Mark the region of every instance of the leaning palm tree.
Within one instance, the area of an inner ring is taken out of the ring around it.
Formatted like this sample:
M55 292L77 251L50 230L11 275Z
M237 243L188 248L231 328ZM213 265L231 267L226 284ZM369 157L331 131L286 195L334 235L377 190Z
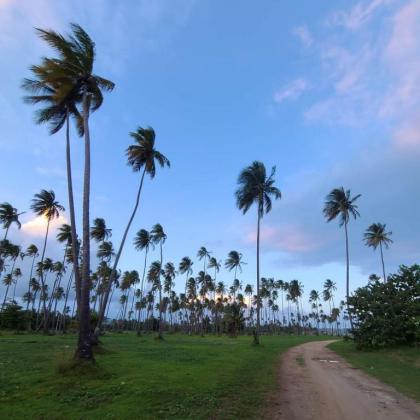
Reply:
M188 257L183 257L180 263L179 264L179 272L182 274L186 274L185 293L186 294L188 279L188 278L192 273L193 272L192 268L193 264L192 260Z
M346 298L348 301L350 290L349 267L349 255L348 232L348 224L351 216L355 219L360 216L360 214L357 209L356 201L361 195L360 193L352 198L350 190L346 190L342 187L332 190L327 196L323 211L328 223L338 217L340 227L344 226L345 230L346 254ZM353 328L351 317L350 318L351 328Z
M386 277L384 260L383 253L383 244L387 249L392 242L393 242L391 238L392 232L386 232L386 225L379 223L372 223L365 232L364 235L365 244L370 247L372 247L375 251L379 245L381 258L383 274L383 281L386 282Z
M19 220L19 216L24 213L18 213L18 210L9 203L5 202L0 204L0 222L5 230L5 235L3 239L7 239L8 232L11 225L15 223L20 230L21 224Z
M236 196L237 207L245 214L255 202L257 206L257 295L257 323L254 336L254 343L259 345L260 313L261 306L260 297L260 258L259 254L260 248L260 225L261 219L264 215L271 211L272 205L272 197L277 200L281 198L281 193L279 189L274 186L275 181L274 178L276 167L272 168L270 176L267 176L266 169L262 162L255 161L249 166L242 170L238 179L238 188L235 194Z
M160 267L164 266L163 265L163 245L166 240L167 236L164 231L162 226L158 223L152 227L151 234L152 240L155 245L159 245L160 251ZM158 288L159 296L159 319L158 338L161 339L163 338L162 333L163 326L162 315L163 304L162 303L162 288L161 275L164 270L160 270L156 280Z
M162 153L155 149L155 132L152 127L146 128L139 127L135 132L129 133L135 143L127 148L126 152L128 164L132 168L134 172L141 172L140 182L134 207L125 230L114 262L109 284L105 292L103 300L98 315L97 325L95 331L95 335L99 335L104 317L110 291L117 271L119 260L121 256L128 233L138 208L144 179L145 175L148 174L152 180L155 177L157 164L162 167L170 166L170 162Z
M40 265L43 266L49 231L51 221L59 217L60 211L64 211L64 208L56 199L54 191L41 190L40 193L35 194L35 197L32 201L31 208L37 216L41 216L46 218L47 222L46 230L42 252L41 257ZM48 330L47 329L47 314L45 302L45 298L43 301L44 319L44 331ZM45 270L41 269L40 276L41 284L43 288L45 288L44 275L44 271Z

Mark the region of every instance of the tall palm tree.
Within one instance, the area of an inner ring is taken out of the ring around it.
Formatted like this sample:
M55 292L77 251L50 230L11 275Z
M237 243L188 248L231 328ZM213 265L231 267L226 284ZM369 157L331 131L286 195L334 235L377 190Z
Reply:
M350 291L349 266L349 254L348 231L348 224L351 216L355 219L361 215L356 208L358 207L355 203L361 195L360 193L352 198L350 190L346 190L342 187L332 190L327 196L323 211L328 223L338 217L340 227L344 226L345 231L346 253L346 300L348 300ZM350 316L351 327L353 328L352 320Z
M216 259L215 257L212 257L209 259L208 268L214 268L214 281L216 281L216 278L217 274L220 270L221 266L221 262Z
M141 292L140 300L142 300L144 291L144 283L146 271L147 263L147 258L150 247L154 248L154 245L151 234L145 229L140 229L137 233L134 239L134 243L135 249L141 251L145 251L144 263L141 283L140 288Z
M8 232L11 225L15 223L20 230L21 224L19 220L19 216L24 212L18 213L17 209L13 207L9 202L5 202L0 204L0 222L5 230L5 235L3 239L7 239Z
M164 266L163 265L163 245L167 238L167 236L164 231L162 226L158 223L153 226L151 232L152 241L155 245L159 245L160 251L160 267ZM159 323L158 338L160 339L164 338L162 336L163 323L162 318L162 285L161 278L162 270L160 270L157 278L157 282L159 295Z
M43 85L58 87L59 95L64 98L71 94L82 102L82 114L85 151L85 158L83 192L83 233L82 237L83 249L82 279L81 283L79 319L79 338L76 356L80 358L92 359L90 328L90 276L89 210L90 206L90 142L89 119L90 113L96 110L102 105L103 99L102 90L111 91L114 87L113 83L93 73L93 68L95 57L95 45L87 33L78 25L71 24L72 34L67 39L56 32L38 29L38 34L58 53L59 57L54 59L45 59L44 63L48 69L48 75L44 77ZM76 244L76 235L73 235L73 243ZM78 253L73 252L75 261ZM73 219L70 223L75 226Z
M138 208L144 179L146 173L153 179L156 173L156 165L163 167L170 166L170 162L162 153L155 149L155 132L152 127L146 128L139 127L135 132L129 133L135 143L127 148L126 152L128 164L132 168L134 172L142 172L142 173L134 207L123 235L114 263L108 287L105 292L102 305L99 311L97 325L95 331L95 335L99 335L101 329L109 294L117 269L118 265L128 233Z
M375 251L379 245L381 258L383 275L383 281L386 282L386 277L384 260L383 253L383 244L387 249L392 242L393 242L391 238L392 232L386 232L386 225L379 223L372 223L367 229L364 234L364 238L366 246L372 247Z
M28 293L32 292L31 291L31 283L33 272L35 261L35 260L39 255L37 246L33 244L32 244L27 247L26 252L25 251L26 256L32 257L32 260L30 272L28 283ZM28 310L29 306L29 302L28 300L26 310Z
M260 227L261 218L271 210L272 206L272 197L277 200L281 198L281 193L279 189L274 186L275 181L274 178L276 167L272 168L270 176L267 176L266 169L262 162L255 161L249 166L242 170L238 179L238 188L236 192L236 203L238 208L245 214L255 202L257 206L257 323L255 331L254 340L255 344L259 344L260 316L260 310L261 306L259 297L260 289Z
M35 116L35 124L49 124L49 135L57 134L65 124L66 147L65 151L66 161L67 183L72 243L72 252L75 282L76 286L76 299L80 304L80 277L78 255L78 244L76 228L75 211L73 191L70 134L70 116L75 120L78 134L82 137L84 128L83 119L77 107L78 103L82 101L82 96L78 90L73 88L74 82L63 70L62 60L71 54L71 47L69 41L56 32L37 29L38 35L52 47L54 51L58 52L60 59L43 58L40 65L34 65L30 67L33 78L25 78L21 87L30 94L24 97L25 102L32 105L44 105L44 107L37 110Z
M204 260L203 265L203 271L205 275L206 273L206 260L208 260L210 258L211 252L207 250L203 245L199 250L197 254L197 256L200 261L203 260Z
M47 223L45 237L40 262L42 267L44 260L48 237L49 230L51 221L59 217L61 211L65 210L63 206L56 200L55 194L53 190L48 191L43 189L39 193L35 194L34 199L32 199L31 209L33 210L36 215L44 217L47 219ZM44 319L44 331L46 332L48 327L47 322L47 314L45 302L45 298L43 301ZM40 274L41 284L42 288L45 288L44 273L44 269L41 269L41 276Z
M179 272L182 274L186 274L186 279L185 288L185 292L187 289L188 277L192 274L193 270L192 269L193 264L192 260L188 257L183 257L180 263L179 264Z

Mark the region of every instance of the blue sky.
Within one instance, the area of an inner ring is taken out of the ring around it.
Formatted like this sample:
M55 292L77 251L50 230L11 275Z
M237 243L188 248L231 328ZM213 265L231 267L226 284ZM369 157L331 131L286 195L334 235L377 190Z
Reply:
M302 280L307 292L329 278L337 282L340 296L344 293L344 232L334 223L326 224L321 212L326 193L341 185L363 195L359 201L361 218L350 224L351 285L363 285L371 272L380 272L379 255L362 244L362 231L373 222L387 223L395 243L385 255L388 271L394 271L398 265L416 263L420 242L418 158L420 154L420 81L420 2L408 0L325 1L321 2L237 1L225 2L217 0L92 1L0 0L0 71L3 81L0 97L1 154L0 177L1 201L10 201L20 210L28 210L32 196L42 188L54 189L60 201L67 206L63 132L49 137L46 128L33 125L33 109L22 103L21 80L28 75L28 66L51 52L35 36L33 26L66 32L69 22L77 22L85 28L97 44L97 63L95 72L116 82L116 87L92 119L92 216L104 217L113 231L113 243L118 244L131 209L139 178L126 166L124 150L130 143L128 133L138 126L153 126L157 133L157 147L171 160L172 168L159 171L155 179L146 183L139 212L130 235L159 221L168 233L164 259L177 262L186 254L193 258L202 244L222 260L232 248L242 252L247 263L240 279L245 283L255 282L255 211L244 216L236 209L233 195L239 171L254 160L261 160L269 167L277 165L277 184L284 196L263 221L262 274L268 277ZM11 235L16 241L41 243L42 228L28 211L23 217L24 229ZM73 136L73 157L77 200L81 197L83 157L81 140ZM121 262L121 269L142 268L142 257L132 248L130 239ZM47 253L57 259L62 252L51 240ZM232 276L224 271L221 277L229 284Z

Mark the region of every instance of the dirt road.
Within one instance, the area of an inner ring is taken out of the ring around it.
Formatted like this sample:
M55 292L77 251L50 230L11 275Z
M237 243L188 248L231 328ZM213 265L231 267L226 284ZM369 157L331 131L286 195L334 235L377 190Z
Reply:
M294 420L409 420L420 420L420 405L400 394L390 387L365 374L361 371L352 367L336 354L326 347L328 341L308 343L292 348L283 356L279 370L280 392L270 396L268 400L268 407L264 417L271 419Z

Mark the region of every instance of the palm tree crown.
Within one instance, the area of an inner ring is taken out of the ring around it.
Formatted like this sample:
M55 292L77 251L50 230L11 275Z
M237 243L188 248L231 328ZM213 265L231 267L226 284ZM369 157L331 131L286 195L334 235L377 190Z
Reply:
M45 216L49 220L59 217L60 211L65 211L64 206L60 205L56 199L54 191L41 190L41 192L36 194L34 199L32 199L31 209L39 216Z
M156 161L161 167L170 166L169 160L161 153L154 148L155 144L155 132L152 127L146 128L139 127L135 132L131 132L130 135L134 140L136 144L128 146L126 153L128 160L128 164L132 167L133 171L138 172L144 167L145 171L149 174L151 178L154 178L156 171Z
M4 229L7 229L13 224L11 223L15 223L19 229L21 228L21 224L19 220L19 216L23 213L18 213L18 210L11 205L10 203L6 202L0 204L0 223L2 223Z
M364 233L364 238L366 245L375 249L382 244L387 248L393 242L391 238L392 232L386 232L386 225L379 223L372 223Z
M272 209L272 202L271 197L277 199L281 199L281 193L279 189L274 186L274 177L276 169L274 166L269 177L267 175L265 166L262 162L254 161L251 165L241 171L238 180L239 187L235 193L238 207L245 214L255 202L258 206L258 213L261 218Z
M355 220L360 214L357 209L355 202L362 194L359 194L352 198L350 190L346 190L342 187L334 189L327 195L325 205L323 211L326 218L328 222L332 221L337 217L339 217L339 225L342 226L348 223L351 214Z
M112 230L108 228L107 228L105 220L102 218L95 218L93 222L93 226L91 228L91 233L90 231L91 238L98 242L102 242L106 240L110 237L112 236Z

